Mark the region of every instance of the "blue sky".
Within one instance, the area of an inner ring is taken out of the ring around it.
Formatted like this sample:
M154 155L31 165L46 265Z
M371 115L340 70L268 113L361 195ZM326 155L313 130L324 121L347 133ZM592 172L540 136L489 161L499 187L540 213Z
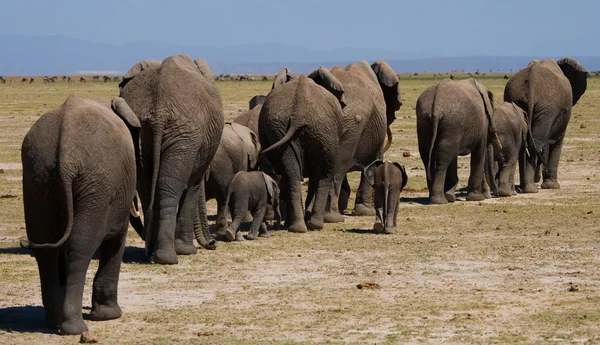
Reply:
M565 1L545 0L426 0L412 1L372 0L368 1L340 0L225 0L203 1L181 0L160 1L156 0L13 0L1 0L0 7L3 19L0 34L63 35L97 42L118 44L139 41L154 41L197 46L226 46L257 43L276 43L322 50L347 47L358 48L377 48L432 56L517 55L600 56L600 0Z

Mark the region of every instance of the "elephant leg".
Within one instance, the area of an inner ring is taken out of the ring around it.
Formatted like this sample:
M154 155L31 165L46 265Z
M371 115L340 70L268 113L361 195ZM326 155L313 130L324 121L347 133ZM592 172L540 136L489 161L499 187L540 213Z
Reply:
M299 233L304 233L308 231L307 227L304 220L304 211L302 207L302 189L301 185L302 177L302 168L299 161L297 159L292 147L288 147L285 151L281 159L283 167L283 175L282 173L283 186L287 187L286 193L289 199L288 212L288 218L285 225L289 224L288 231ZM309 178L309 184L311 182Z
M305 217L307 216L309 217L312 212L312 211L314 204L314 198L318 185L317 181L314 179L310 179L309 177L308 183L308 187L307 194L305 202L305 207L306 213Z
M374 189L366 180L364 173L361 172L361 177L359 186L357 191L354 208L352 214L356 216L375 216L375 209L373 205L374 195Z
M498 186L498 190L499 196L504 197L512 196L514 189L514 175L515 163L509 165L505 165L501 167Z
M557 179L558 166L559 164L562 149L563 141L563 137L555 143L549 146L548 153L548 166L544 166L543 173L543 182L540 188L547 189L560 189L560 185Z
M339 211L339 197L342 186L343 181L345 178L345 174L341 174L333 178L336 183L332 183L327 200L326 205L326 209L324 216L324 223L337 223L344 222L344 217Z
M263 221L266 211L266 205L261 205L263 206L258 206L255 211L255 212L252 213L253 219L249 232L246 238L249 240L257 240L258 238L259 233L259 229L263 223Z
M62 307L64 318L59 328L61 334L80 334L88 330L88 329L82 318L82 300L86 274L93 255L96 248L100 247L106 232L106 222L108 215L107 211L101 211L91 210L80 211L74 219L72 233L66 245L68 249L66 252L66 281L64 303ZM82 205L81 209L85 209L86 205Z
M247 198L242 198L234 200L230 200L230 212L232 215L232 221L231 225L227 228L226 232L226 236L229 241L243 241L244 239L239 229L248 209L248 202Z
M229 221L225 215L225 207L226 207L224 198L218 196L216 197L217 203L217 210L218 208L216 219L216 235L219 236L225 236L225 234L228 224L229 226Z
M430 199L432 204L445 204L445 203L454 201L455 196L451 193L453 189L446 189L449 185L446 181L446 176L448 172L448 169L456 158L452 155L442 152L438 152L435 156L435 168L430 174L431 178L430 187L431 185L430 194Z
M345 214L345 211L348 207L349 199L351 191L351 189L346 175L343 180L340 192L338 199L338 206L340 214Z
M448 166L446 173L444 185L444 193L445 197L448 202L456 202L456 188L459 180L458 177L458 166L457 162L458 158L455 156Z
M259 232L258 236L261 237L267 238L270 237L270 236L267 225L265 221L263 221L260 226L259 231Z
M126 241L127 224L119 230L124 234L106 239L101 245L99 249L100 255L98 269L94 278L92 298L92 309L90 315L91 320L99 321L115 319L122 316L122 311L118 304L117 297L119 274Z
M194 224L198 209L198 201L199 185L197 186L193 186L184 192L180 201L180 206L178 212L174 243L175 249L177 255L189 255L196 254L197 250L193 242L194 236Z
M527 156L524 149L522 148L519 155L519 162L520 182L519 191L522 193L537 193L538 189L534 182L534 177L536 166L537 166L536 161L535 152L530 151L531 156Z
M387 209L388 210L384 210L386 219L385 226L383 233L386 234L393 234L397 232L396 223L397 213L399 197L399 192L392 187L388 194Z
M309 229L322 229L324 226L324 216L327 199L332 183L331 178L326 177L319 180L313 208L310 218L305 226Z
M467 190L467 194L466 201L480 201L485 199L483 192L483 185L485 166L485 162L486 144L487 143L483 142L474 149L471 153L471 157L470 161L471 165L470 173Z
M515 172L517 168L517 162L514 162L511 167L510 170L511 170L509 178L509 184L511 192L512 197L513 196L517 194L515 188L515 182L514 178L515 176Z
M40 278L42 294L42 299L45 312L46 323L49 328L58 328L62 322L62 307L64 299L64 287L66 284L66 270L64 254L61 249L52 250L44 249L37 249L33 252L37 262Z

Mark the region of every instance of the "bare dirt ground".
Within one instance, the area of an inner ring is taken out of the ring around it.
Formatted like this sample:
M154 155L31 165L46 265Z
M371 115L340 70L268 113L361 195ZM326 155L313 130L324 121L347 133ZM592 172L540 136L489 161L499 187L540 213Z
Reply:
M394 143L386 158L406 165L410 181L402 194L399 234L389 236L372 234L373 218L347 216L344 224L327 224L324 230L299 235L275 230L270 238L240 243L220 243L216 251L200 250L196 256L181 256L178 266L149 265L142 262L143 241L131 230L119 284L119 301L124 313L121 319L105 322L86 321L92 334L102 343L260 344L333 343L389 344L406 343L433 344L600 344L600 127L597 116L600 97L600 79L589 79L588 90L573 111L559 172L562 189L477 202L465 202L463 194L454 205L427 205L427 193L423 166L418 155L414 110L417 96L435 80L424 75L401 79L404 104L393 125ZM118 93L116 83L89 82L84 84L0 84L0 290L0 344L75 343L80 337L60 336L45 327L36 262L27 251L18 248L18 240L25 235L22 205L20 154L21 141L31 124L43 113L61 104L70 92L89 98L108 98ZM269 92L270 82L216 82L221 91L227 120L232 120L245 109L252 95ZM84 318L89 313L92 280L97 266L95 260L90 267L84 298ZM500 101L506 81L500 78L482 78ZM467 184L469 157L459 160L460 186ZM350 184L356 189L359 175L353 172ZM211 201L209 212L215 214L215 204Z

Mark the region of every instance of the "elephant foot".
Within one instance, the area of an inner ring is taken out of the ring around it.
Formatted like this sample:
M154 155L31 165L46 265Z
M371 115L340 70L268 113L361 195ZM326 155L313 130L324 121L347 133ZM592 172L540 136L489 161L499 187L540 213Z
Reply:
M308 229L305 223L303 221L301 222L294 222L290 227L289 225L288 230L289 232L300 233L305 233L309 230Z
M226 232L228 225L227 225L223 223L218 223L217 225L216 223L216 227L215 234L218 236L226 236Z
M72 320L66 320L62 322L59 328L59 333L62 335L77 335L82 333L88 331L88 327L87 326L81 317L80 313L80 318Z
M513 195L517 193L516 192L515 193L513 188L512 190L509 188L499 188L498 192L500 197L509 197ZM513 193L514 191L514 194Z
M258 235L257 235L253 233L248 233L248 235L246 237L247 240L258 240Z
M447 199L448 198L444 195L445 196L431 196L430 199L431 204L445 204L449 202Z
M395 227L387 227L380 233L385 234L395 234L397 232L397 228Z
M454 191L447 193L444 194L444 195L448 203L454 203L456 200L456 195Z
M258 236L264 238L269 238L270 236L269 232L260 232Z
M526 184L528 185L518 187L518 191L521 193L538 193L538 189L536 185L535 187L535 184Z
M235 239L235 241L240 242L247 240L246 239L239 230L236 234Z
M175 239L175 250L177 255L192 255L197 253L197 249L193 243L194 242L190 242L184 241L180 239Z
M558 181L553 180L545 179L541 185L541 188L544 189L560 189L560 185Z
M384 231L384 227L382 223L381 222L377 222L373 224L373 229L375 233L382 233Z
M485 197L483 193L479 192L468 192L466 199L466 201L480 201L485 200Z
M339 223L344 222L344 216L341 214L337 212L326 212L324 216L324 222L327 223Z
M492 197L491 193L488 189L488 191L484 191L483 194L485 199L491 199Z
M237 236L237 231L234 232L233 229L228 228L227 230L226 228L225 234L226 238L230 241L235 241Z
M178 259L176 253L174 249L169 250L167 249L158 249L155 254L151 257L151 261L158 264L168 265L172 264L176 264L178 263Z
M318 230L323 229L324 225L324 220L318 220L313 217L308 221L306 225L308 229L313 230Z
M362 204L356 204L353 210L352 211L352 215L357 216L375 216L376 212L374 207L373 206L369 206Z
M94 321L103 321L116 319L121 317L122 313L121 308L117 305L97 305L92 308L90 315L90 319Z

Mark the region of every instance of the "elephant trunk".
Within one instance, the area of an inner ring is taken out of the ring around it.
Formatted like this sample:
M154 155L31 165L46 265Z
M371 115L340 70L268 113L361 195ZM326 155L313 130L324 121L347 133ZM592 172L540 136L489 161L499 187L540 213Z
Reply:
M198 216L196 217L196 221L194 225L194 231L195 237L200 246L205 249L212 250L216 249L217 244L216 240L212 239L209 230L206 211L205 183L204 178L203 177L201 182L200 189L198 205Z
M498 196L499 194L498 188L495 177L494 170L494 146L492 143L488 143L487 148L485 162L486 162L485 171L485 177L490 189L494 195Z
M132 203L130 211L129 219L130 223L138 235L145 241L145 232L144 225L141 219L138 204L139 196L136 190Z

